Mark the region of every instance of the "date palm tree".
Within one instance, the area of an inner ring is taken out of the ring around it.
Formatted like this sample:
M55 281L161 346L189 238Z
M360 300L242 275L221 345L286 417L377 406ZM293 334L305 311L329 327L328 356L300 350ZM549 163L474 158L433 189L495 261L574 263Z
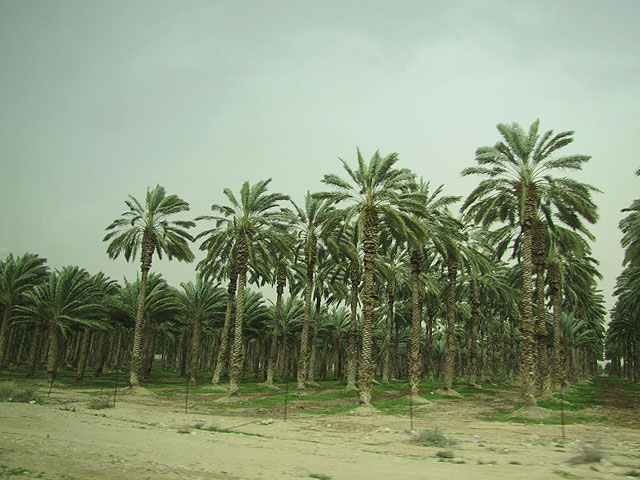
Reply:
M39 257L35 254L28 253L21 256L15 257L11 254L0 262L0 305L2 309L2 315L0 327L0 373L7 364L6 356L10 325L15 308L23 302L27 293L47 278L48 270L45 265L46 259Z
M139 387L142 362L143 328L144 321L143 310L149 273L154 253L161 259L164 253L168 259L190 262L195 258L188 244L194 240L187 230L195 225L194 221L178 220L169 220L169 217L189 210L189 204L176 195L166 195L165 189L158 184L153 190L147 189L144 205L131 195L125 203L129 209L107 227L108 233L102 241L110 241L106 252L114 260L122 253L127 261L134 261L140 249L141 271L140 285L132 350L129 382L131 387Z
M256 255L265 260L272 257L269 247L278 242L277 236L286 230L290 215L280 208L280 202L289 200L288 196L278 193L266 193L271 179L267 179L250 186L248 181L242 184L239 200L230 189L225 188L223 192L229 201L229 205L213 204L211 208L217 215L199 217L197 220L205 219L214 221L220 234L210 244L211 257L217 257L215 249L231 252L238 277L237 286L234 335L228 396L238 395L239 382L242 371L242 338L244 310L244 300L248 269L250 263L255 267L268 262L255 262Z
M314 194L317 198L327 200L330 205L346 202L350 205L331 214L334 220L341 219L346 223L355 221L364 252L364 284L362 296L363 311L362 366L360 370L360 403L369 406L371 401L371 388L375 370L372 348L372 329L374 309L377 303L374 284L374 266L379 243L379 225L381 221L388 224L392 232L406 239L411 232L422 232L423 228L414 216L423 212L423 195L415 190L415 175L408 170L394 168L399 158L395 153L382 157L379 152L375 153L367 165L358 149L357 154L358 167L353 170L345 161L341 160L350 180L345 180L334 174L325 175L323 181L327 185L334 187L336 191Z
M532 249L534 219L542 198L551 204L565 223L571 224L581 216L591 222L596 222L595 206L591 200L591 193L596 188L565 177L553 178L553 172L559 170L579 170L590 157L578 154L555 157L558 151L573 142L573 130L554 134L552 130L539 134L539 123L537 119L526 132L519 124L498 124L497 128L504 139L493 146L486 146L477 148L475 158L479 165L462 170L462 175L480 175L485 177L466 199L462 207L468 218L486 227L496 222L502 222L514 229L519 228L522 236L522 312L520 333L521 337L521 380L523 400L526 406L535 405L534 386L535 367L534 362L534 328L532 272L533 268Z
M48 375L51 382L55 379L58 370L59 348L59 335L73 326L87 326L91 328L100 327L102 323L103 309L101 302L103 295L102 291L93 280L87 271L75 266L69 266L53 272L45 282L36 286L31 292L27 293L29 302L19 308L20 315L47 319L49 330L49 344L47 366Z
M187 374L189 383L195 385L199 358L199 352L202 334L203 323L223 315L225 302L225 293L223 289L209 281L203 280L202 276L198 274L195 285L191 282L181 283L183 291L178 297L183 314L192 325L192 343L190 351L190 363Z
M307 376L309 352L309 337L311 321L312 299L315 267L317 262L319 245L322 241L321 234L324 222L331 210L325 201L313 197L308 191L305 198L304 210L293 203L296 213L294 227L298 234L300 248L305 267L305 281L304 292L305 304L303 328L301 333L297 375L297 393L304 393Z

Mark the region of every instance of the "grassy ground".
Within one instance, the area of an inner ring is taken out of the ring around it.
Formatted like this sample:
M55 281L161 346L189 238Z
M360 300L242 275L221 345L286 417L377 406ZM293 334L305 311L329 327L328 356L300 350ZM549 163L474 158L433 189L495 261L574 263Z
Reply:
M155 366L150 377L142 385L173 406L183 402L214 413L243 414L250 412L261 415L281 415L285 409L319 415L330 415L348 412L358 407L358 392L345 390L346 382L330 380L319 381L316 386L308 386L303 394L296 393L294 381L277 384L278 390L261 385L262 380L248 375L242 379L238 402L218 402L225 394L224 390L212 390L209 384L210 374L198 374L196 386L187 387L185 378ZM592 415L589 410L603 405L613 386L632 402L640 400L640 385L616 378L595 377L591 381L569 387L549 398L538 400L538 406L551 412L548 418L536 420L518 417L516 411L521 407L517 388L505 382L491 383L482 382L477 386L470 386L460 382L453 384L460 397L444 396L441 392L443 384L437 381L422 381L419 387L420 396L432 402L461 402L467 405L474 399L494 399L495 407L484 410L481 417L487 420L502 422L556 424L588 423L606 421L604 415ZM87 374L82 381L75 380L75 372L69 368L61 368L53 388L71 392L77 391L97 397L113 397L119 388L121 392L127 387L128 371L105 372L99 379ZM22 401L15 398L46 400L49 385L44 369L38 369L34 377L27 377L23 368L15 368L0 375L0 401ZM377 384L373 386L372 404L381 414L396 415L411 415L419 408L408 395L408 384L402 381L393 381L387 385ZM19 394L15 388L28 392Z

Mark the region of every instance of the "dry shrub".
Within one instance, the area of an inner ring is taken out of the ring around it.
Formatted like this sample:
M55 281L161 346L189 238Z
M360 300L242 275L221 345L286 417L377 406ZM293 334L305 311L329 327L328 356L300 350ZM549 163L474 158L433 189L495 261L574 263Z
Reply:
M27 403L32 402L41 403L41 398L37 393L37 388L32 386L25 387L21 387L12 382L2 382L0 385L0 401L11 402L20 402Z
M428 446L445 447L450 446L455 444L456 442L442 433L437 426L430 430L423 430L418 433L414 440L418 443Z

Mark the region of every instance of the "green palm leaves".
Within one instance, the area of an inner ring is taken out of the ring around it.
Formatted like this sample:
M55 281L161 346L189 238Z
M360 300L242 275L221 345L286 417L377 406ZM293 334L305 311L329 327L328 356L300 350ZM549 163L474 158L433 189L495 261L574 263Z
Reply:
M165 253L170 260L174 258L180 261L193 261L194 257L188 245L194 238L186 231L196 225L193 221L177 220L169 220L169 216L189 211L189 204L175 195L167 195L164 188L158 184L153 190L147 189L144 206L132 195L125 203L129 209L107 227L110 232L104 237L103 241L110 241L107 250L108 257L115 259L122 253L127 261L131 261L135 259L140 248L143 259L145 254L151 255L155 252L160 259Z
M46 259L41 258L34 254L27 254L15 258L10 253L0 264L0 305L2 309L2 317L0 327L0 370L5 366L7 361L6 356L9 328L14 309L24 301L28 293L32 290L34 286L40 283L46 278L48 271L45 265Z
M49 326L50 341L47 368L49 377L52 381L56 376L58 364L59 334L65 329L74 324L95 327L100 326L103 315L103 307L101 301L104 295L104 291L98 283L83 269L73 266L54 271L47 280L27 294L29 302L20 308L21 315L38 318L47 322Z
M207 262L218 260L227 263L231 255L238 275L236 311L229 391L229 395L237 395L242 366L242 335L244 311L244 299L248 268L274 262L256 262L256 256L270 260L273 246L281 243L280 237L286 230L290 214L279 208L279 202L290 199L288 196L277 193L266 193L271 179L266 179L251 186L247 181L241 186L239 200L228 187L223 191L228 200L228 205L213 204L211 209L218 214L197 219L214 220L216 228L202 233L197 238L206 237L203 245L208 251L207 260L202 268L206 268Z
M129 382L132 387L138 386L142 359L143 327L143 312L148 274L151 267L153 254L156 253L160 259L164 253L170 259L190 262L195 258L188 245L194 238L186 231L195 225L194 221L169 220L169 216L181 213L189 210L189 204L175 195L166 195L165 189L158 185L153 190L147 189L144 206L131 195L125 203L129 209L107 227L111 232L104 237L103 241L111 241L106 251L111 258L117 258L122 252L127 261L134 260L139 249L141 258L141 276Z
M557 220L589 235L581 219L592 223L597 220L596 206L591 200L591 194L596 188L565 177L556 178L551 175L558 170L579 170L590 157L583 155L556 156L558 151L573 142L573 131L566 131L554 135L552 131L539 133L539 121L535 121L526 132L519 124L499 124L497 128L503 139L492 147L488 146L477 148L475 157L478 166L468 168L462 171L462 175L480 175L485 177L466 199L462 207L468 218L485 227L497 222L505 224L505 229L520 227L522 239L522 274L521 379L523 387L523 395L526 405L536 405L533 393L535 367L534 362L535 351L534 334L532 273L533 259L533 225L542 225L536 218L543 218L551 229Z
M372 334L373 312L377 302L374 284L375 259L379 243L380 221L386 224L393 235L405 239L410 235L416 238L426 236L423 228L416 216L423 211L424 195L416 191L415 175L408 170L393 168L399 159L396 153L383 157L376 151L367 165L358 149L357 156L357 169L352 169L345 161L341 160L350 180L345 180L334 174L324 176L323 183L333 187L334 191L315 194L316 198L322 199L333 205L345 202L347 206L332 213L329 217L328 223L338 225L342 222L346 225L353 221L357 234L363 245L364 255L364 285L362 299L363 309L362 366L360 370L360 401L365 405L370 405L371 397L371 387L375 369L372 353Z

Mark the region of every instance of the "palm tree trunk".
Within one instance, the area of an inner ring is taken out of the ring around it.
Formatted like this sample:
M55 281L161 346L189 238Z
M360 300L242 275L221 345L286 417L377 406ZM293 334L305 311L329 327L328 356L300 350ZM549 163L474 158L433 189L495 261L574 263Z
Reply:
M297 389L299 393L304 392L305 388L305 383L307 371L307 360L309 341L309 333L311 313L311 305L313 285L313 268L315 261L315 256L312 252L307 259L306 272L305 299L303 326L301 334L298 362L297 379Z
M447 390L451 390L453 385L453 380L455 365L455 316L456 294L456 280L458 264L456 260L452 258L448 261L447 270L448 268L449 294L449 299L447 311L447 324L445 334L446 348L445 371L444 375L445 387Z
M535 333L537 352L536 359L538 388L542 394L549 392L550 388L549 367L547 343L546 311L544 287L544 263L536 265L536 274L537 312L535 324Z
M317 384L315 381L315 372L317 357L317 347L319 324L320 310L322 295L322 285L319 281L316 291L316 303L315 307L313 331L311 341L311 350L309 364L308 366L307 383L312 384Z
M477 280L473 279L470 286L471 304L471 314L469 322L469 346L467 350L468 373L469 385L473 386L477 386L478 365L478 352L477 348L478 344L477 340L478 334L478 322L479 294Z
M106 357L107 357L106 352L107 339L108 335L107 332L103 331L100 334L97 347L96 358L96 367L94 375L96 378L100 377L103 371L105 363Z
M35 367L40 343L42 328L42 323L39 321L35 321L34 327L30 345L28 361L28 376L33 376L35 372Z
M192 385L196 385L196 377L198 369L199 354L202 332L202 320L198 314L194 319L191 347L190 367L188 373L188 382Z
M553 372L552 374L553 390L559 390L562 385L562 339L562 294L559 271L557 266L552 264L550 268L550 282L552 299L554 324L553 349Z
M391 341L393 322L395 297L393 294L393 284L389 283L387 287L387 312L385 338L383 345L383 353L382 355L383 359L382 382L384 384L388 384L389 380L391 364Z
M359 267L357 259L353 259L350 263L351 302L351 313L347 352L347 381L346 390L353 390L357 388L355 384L357 369L358 346L357 329L357 311L359 291L360 275Z
M233 260L229 270L229 282L227 290L228 295L227 300L224 325L222 330L220 344L217 356L216 364L211 383L213 386L218 385L221 376L228 361L227 362L229 347L229 335L231 327L231 319L234 299L236 292L238 275L235 260Z
M92 334L91 330L87 327L84 328L80 353L78 361L77 370L75 380L83 380L84 375L86 368L89 349Z
M420 253L418 249L412 249L411 257L412 275L412 323L410 347L408 359L408 378L410 389L410 393L413 397L418 395L418 386L421 372L420 359L421 318L421 313L419 293Z
M362 365L360 369L360 402L365 405L370 405L372 382L375 370L375 367L372 354L372 333L373 313L377 302L374 289L374 279L375 257L378 247L379 240L378 223L378 215L374 206L366 209L363 233L364 255L364 266L365 276L362 300L363 308L362 360Z
M534 350L535 352L533 305L532 270L532 223L533 215L536 205L536 194L534 185L529 185L527 189L525 200L524 217L521 222L521 228L523 241L522 276L522 312L520 334L521 355L520 372L521 392L525 406L535 406L536 402L534 393L535 377Z
M7 365L7 349L9 337L9 329L10 317L11 305L4 305L2 323L0 327L0 374Z
M234 341L232 349L230 380L228 394L230 396L236 396L238 393L239 383L243 367L243 325L244 303L246 280L248 265L248 252L244 234L242 231L238 236L238 240L236 245L236 249L238 272L238 279L235 322L234 329Z
M273 378L276 365L278 332L280 323L282 298L286 280L285 262L280 261L278 264L276 293L277 293L274 317L274 322L271 342L271 346L269 350L269 355L267 371L267 380L264 382L265 386L273 386Z
M49 345L47 361L47 369L48 377L50 382L54 381L57 373L59 357L59 340L57 319L53 318L49 320Z
M139 386L141 373L142 364L143 342L145 317L144 314L144 306L146 298L146 291L148 280L149 271L151 267L153 250L153 244L145 232L142 244L141 265L141 277L140 281L133 342L131 359L129 385L135 387Z

